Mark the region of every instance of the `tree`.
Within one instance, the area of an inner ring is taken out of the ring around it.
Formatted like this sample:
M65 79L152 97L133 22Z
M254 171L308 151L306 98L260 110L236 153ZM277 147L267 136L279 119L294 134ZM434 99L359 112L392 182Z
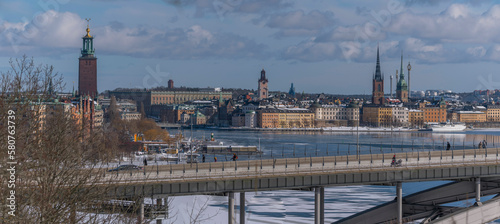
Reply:
M113 125L120 121L121 119L120 113L118 108L117 103L115 96L111 96L110 103L110 105L107 111L106 110L108 122L110 122L112 126Z
M57 103L50 98L49 89L56 91L63 89L62 75L54 72L54 67L47 65L35 65L33 59L24 56L20 59L10 60L10 70L1 73L0 81L0 126L5 130L15 130L11 132L4 131L0 132L1 157L2 163L13 162L10 167L13 171L9 177L2 176L2 186L0 190L0 197L4 198L13 197L11 204L15 206L15 211L12 207L2 206L0 212L4 222L18 223L98 223L97 212L92 205L97 201L103 199L110 185L97 173L105 172L98 162L103 160L102 155L106 155L105 136L98 130L91 130L87 127L80 125L68 111L73 108L70 103ZM86 213L77 213L76 209L87 208ZM52 87L48 88L51 81ZM16 216L10 215L9 211Z
M145 109L144 107L144 103L141 101L140 107L141 119L145 119L146 117Z

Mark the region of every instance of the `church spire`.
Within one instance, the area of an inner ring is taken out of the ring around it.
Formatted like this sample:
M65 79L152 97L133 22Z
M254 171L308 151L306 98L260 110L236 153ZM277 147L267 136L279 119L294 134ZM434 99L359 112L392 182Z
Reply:
M400 75L400 80L404 80L404 76L403 63L403 50L401 50L401 60Z
M401 51L401 64L399 76L399 81L397 83L397 90L400 90L407 91L408 89L407 83L406 83L404 75L403 62L403 51Z
M377 56L376 65L376 69L374 77L375 80L379 81L383 79L382 76L380 68L380 64L379 51L379 46L377 46Z

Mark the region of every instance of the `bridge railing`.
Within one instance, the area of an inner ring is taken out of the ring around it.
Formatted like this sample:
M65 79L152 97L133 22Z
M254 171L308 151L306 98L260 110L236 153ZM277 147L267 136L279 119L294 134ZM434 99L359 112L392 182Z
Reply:
M347 154L343 155L333 156L286 158L280 158L255 160L216 162L183 164L155 165L146 166L144 170L111 172L105 172L106 179L121 182L153 182L180 181L190 179L198 179L243 178L274 175L294 175L308 173L333 173L358 172L362 170L401 169L416 169L426 167L459 166L465 166L473 164L498 164L499 160L499 148L491 148L487 149L466 149L444 150L435 151L427 150L409 152L375 153L360 153L352 155ZM401 166L395 166L391 165L394 156L396 161L401 160Z

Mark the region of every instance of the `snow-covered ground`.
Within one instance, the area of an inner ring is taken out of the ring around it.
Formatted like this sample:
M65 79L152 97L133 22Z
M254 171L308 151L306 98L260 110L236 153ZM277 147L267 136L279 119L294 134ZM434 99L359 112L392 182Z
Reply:
M310 191L280 190L282 191L250 192L246 192L246 223L312 223L314 220L314 192ZM325 223L330 223L381 203L394 199L395 193L394 187L375 186L348 186L344 187L335 187L325 188ZM203 207L207 207L205 211L201 213L202 219L209 218L200 223L227 223L228 213L227 209L228 201L228 196L183 196L173 197L171 213L175 215L168 219L164 219L162 223L191 223L190 214L199 214L196 212L191 212L193 205L196 211ZM235 223L239 223L239 194L235 192ZM151 223L157 223L153 219ZM207 205L203 206L207 201Z

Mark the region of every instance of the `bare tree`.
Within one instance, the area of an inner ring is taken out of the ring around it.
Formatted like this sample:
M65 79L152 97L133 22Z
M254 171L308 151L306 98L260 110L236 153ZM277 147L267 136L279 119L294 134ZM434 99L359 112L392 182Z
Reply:
M197 204L198 196L194 196L194 198L193 205L187 208L191 224L205 223L205 222L218 215L219 211L218 209L216 214L207 214L206 211L208 207L211 197L208 197L201 203L199 205Z
M62 90L64 86L62 76L54 71L53 66L43 65L35 65L33 58L24 57L10 61L10 69L2 73L0 79L0 125L2 129L0 133L1 157L2 167L8 165L13 171L7 176L2 172L1 181L0 196L3 200L9 197L14 197L11 207L2 206L0 214L4 222L25 223L99 223L99 210L94 204L98 201L102 200L112 185L103 178L104 169L99 165L107 150L105 146L106 139L101 131L97 129L91 129L83 114L79 113L71 103L65 103L53 98L52 91ZM84 208L86 212L76 212ZM8 185L10 179L13 185Z

